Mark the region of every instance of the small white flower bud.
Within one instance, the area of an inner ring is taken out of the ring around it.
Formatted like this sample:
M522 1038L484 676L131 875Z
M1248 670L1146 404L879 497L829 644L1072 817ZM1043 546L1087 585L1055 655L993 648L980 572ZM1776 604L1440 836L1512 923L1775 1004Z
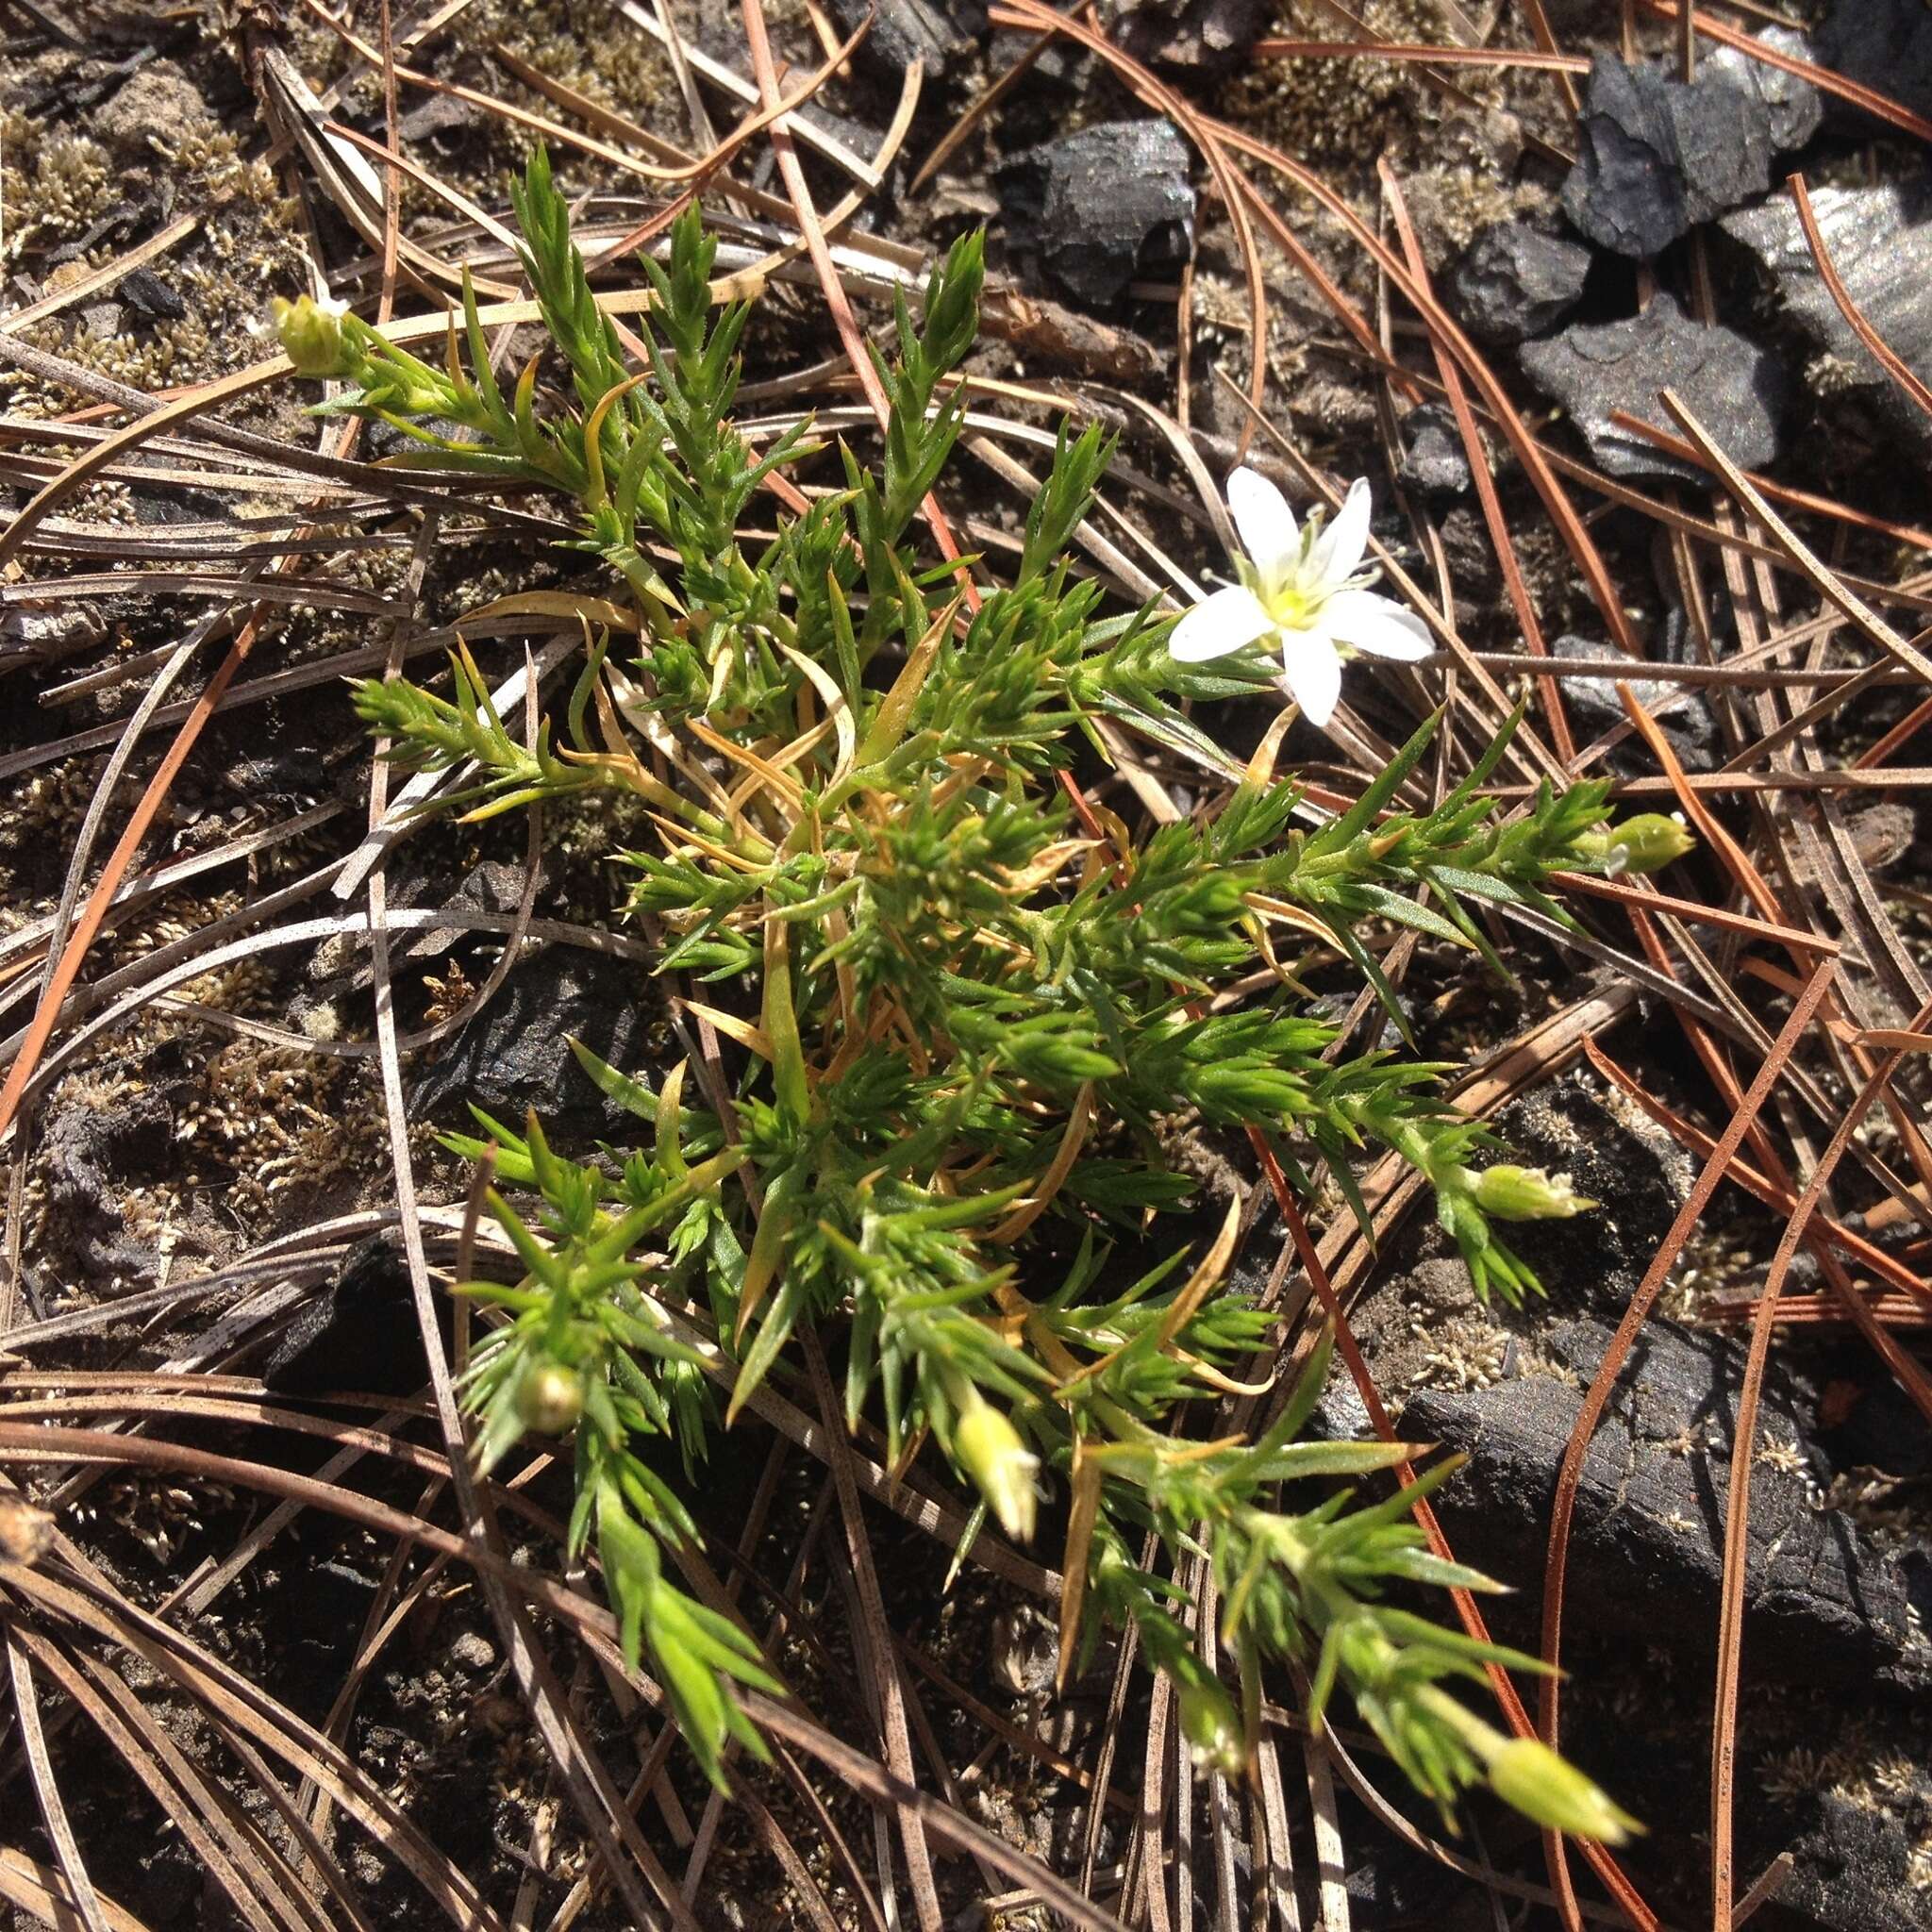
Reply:
M1617 1845L1643 1827L1619 1807L1589 1777L1539 1740L1519 1738L1504 1743L1488 1765L1491 1788L1513 1807L1538 1824L1581 1838Z
M299 375L320 378L345 378L354 375L355 358L341 323L348 310L346 303L331 299L318 301L306 294L292 304L277 296L273 303L281 345Z
M1219 1681L1204 1671L1182 1678L1176 1686L1181 1726L1193 1765L1204 1770L1211 1766L1230 1778L1243 1776L1247 1767L1247 1753L1241 1724L1230 1694Z
M1681 812L1641 814L1613 826L1590 833L1577 841L1574 848L1581 858L1597 860L1609 876L1654 872L1694 849L1696 843Z
M1040 1459L1028 1450L1009 1419L974 1393L955 1424L952 1446L958 1462L978 1488L1007 1535L1016 1541L1030 1541L1035 1526L1037 1501L1035 1478Z
M517 1391L518 1416L526 1427L542 1434L559 1435L573 1426L582 1412L583 1395L581 1380L574 1371L553 1361L529 1365L520 1379Z
M1472 1191L1477 1206L1488 1215L1506 1222L1569 1218L1595 1208L1598 1204L1575 1192L1569 1174L1549 1174L1541 1170L1507 1163L1493 1166L1474 1177Z

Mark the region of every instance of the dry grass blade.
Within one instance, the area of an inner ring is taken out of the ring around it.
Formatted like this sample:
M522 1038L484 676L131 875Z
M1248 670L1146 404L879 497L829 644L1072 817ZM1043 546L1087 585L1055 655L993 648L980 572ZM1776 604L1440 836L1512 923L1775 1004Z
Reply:
M1847 323L1894 383L1919 409L1932 415L1932 390L1884 341L1849 294L1826 249L1802 175L1794 173L1787 180L1807 242L1822 280Z
M75 979L110 906L173 785L236 671L245 662L259 631L259 614L252 612L188 715L129 818L59 955L48 973L25 1040L0 1091L0 1140L14 1124L25 1095L58 1021L61 1005Z
M1736 1772L1736 1740L1752 1469L1756 1453L1757 1417L1776 1305L1792 1259L1837 1166L1860 1124L1904 1056L1894 1052L1884 1058L1854 1100L1792 1210L1771 1263L1752 1330L1750 1348L1738 1399L1729 1490L1726 1496L1723 1580L1712 1755L1712 1921L1715 1928L1730 1928L1736 1890L1733 1804ZM1930 1002L1912 1024L1922 1027L1932 1016ZM1821 968L1817 987L1824 991L1826 974ZM1792 1012L1795 1023L1810 989Z
M1767 1102L1831 986L1837 970L1832 960L1820 961L1664 1238L1637 1290L1591 1385L1565 1452L1553 1504L1543 1596L1541 1657L1554 1669L1560 1664L1569 1538L1584 1457L1616 1378L1684 1243ZM1553 1833L1546 1840L1551 1882L1568 1924L1581 1923L1562 1840ZM1560 1734L1559 1677L1544 1677L1539 1692L1539 1731L1546 1742L1557 1744Z
M1716 1146L1714 1138L1667 1107L1590 1040L1584 1045L1593 1068L1621 1089L1684 1146L1701 1158L1708 1158ZM1825 1215L1815 1217L1820 1232L1835 1247L1907 1295L1932 1301L1932 1286L1895 1257L1854 1230ZM1790 1217L1797 1203L1791 1190L1734 1155L1726 1176L1757 1196L1781 1217ZM1802 989L1794 980L1789 988L1793 995Z
M43 1866L14 1847L0 1847L0 1896L21 1910L28 1912L50 1924L59 1926L69 1914L78 1916L82 1908L75 1890L58 1869ZM110 1899L98 1894L94 1896L108 1932L150 1932L145 1924Z
M349 1757L243 1677L175 1629L118 1598L109 1586L77 1575L56 1578L0 1564L0 1581L46 1614L139 1657L226 1725L236 1725L267 1751L329 1789L333 1801L412 1874L456 1925L503 1932L501 1922L467 1877L431 1846L407 1816ZM128 1439L101 1436L112 1463L133 1445Z
M8 1666L13 1691L13 1709L42 1823L55 1850L60 1872L75 1908L89 1932L108 1932L107 1917L85 1865L58 1789L41 1720L40 1704L26 1648L31 1637L10 1626L5 1632Z
M0 1457L25 1463L126 1465L176 1470L291 1499L473 1567L564 1623L622 1669L609 1612L551 1577L511 1564L500 1552L351 1491L283 1469L157 1440L0 1422ZM335 1802L370 1820L370 1798L381 1798L340 1752L179 1632L126 1604L95 1605L91 1596L0 1559L0 1581L173 1671L175 1660L186 1657L204 1681L275 1721L275 1749L286 1756L292 1740L307 1739L301 1760L310 1775L327 1776ZM962 1814L896 1778L788 1705L748 1692L746 1706L762 1727L791 1742L873 1798L915 1810L934 1835L988 1859L1073 1922L1099 1932L1119 1932L1118 1920L1095 1907L1073 1887ZM425 1883L440 1890L439 1864L407 1822L383 1801L374 1814L390 1819L396 1856L409 1857ZM472 1891L469 1904L450 1903L458 1923L498 1928L499 1922Z
M1932 549L1932 532L1773 478L1757 472L1745 472L1752 482L1770 500L1848 527L1870 531L1917 550ZM1619 430L1640 438L1656 448L1700 468L1709 468L1699 447L1624 409L1612 408L1607 419ZM1632 492L1620 499L1642 506L1647 514L1658 514L1677 528L1707 534L1701 520L1686 518L1682 512ZM1620 489L1608 477L1600 477L1566 458L1559 459L1570 471L1614 498ZM1910 603L1910 586L1868 585L1868 592ZM1722 529L1708 533L1726 550L1749 548L1735 530Z
M1568 74L1588 73L1591 63L1587 58L1541 49L1469 47L1440 43L1405 42L1380 40L1325 41L1263 37L1250 50L1258 58L1321 58L1324 59L1376 58L1408 63L1423 60L1450 65L1515 68Z
M768 133L797 141L841 169L867 193L877 192L885 178L879 165L858 154L834 134L786 106L782 95L766 97L762 80L755 78L751 83L733 69L687 42L683 54L694 71L707 80L748 105L758 105L761 120L769 120ZM618 0L619 9L630 21L661 42L667 37L660 22L632 0ZM836 63L828 63L827 72L836 71Z
M189 1761L113 1673L95 1663L71 1660L45 1640L24 1633L22 1640L175 1822L242 1921L257 1932L328 1932L327 1921L319 1912L304 1883L264 1837L252 1830Z
M144 241L59 289L0 317L0 335L17 334L80 302L85 302L113 289L129 274L166 255L192 237L200 226L201 217L184 213L162 226Z
M804 1330L806 1356L820 1413L825 1424L849 1558L862 1613L865 1644L880 1706L888 1768L894 1778L910 1787L914 1777L906 1712L908 1697L900 1673L841 1427L841 1404L815 1331ZM912 1807L900 1807L899 1824L915 1909L925 1932L935 1932L944 1922L925 1842L924 1821Z
M1869 609L1803 542L1680 401L1667 389L1662 397L1673 416L1740 502L1765 529L1798 571L1846 618L1876 644L1924 681L1932 684L1932 661Z
M1319 1905L1319 1923L1324 1932L1348 1932L1350 1918L1345 1844L1341 1832L1328 1749L1324 1741L1304 1733L1300 1741L1312 1817Z
M1444 344L1434 341L1432 348L1470 467L1491 543L1500 561L1509 600L1529 656L1547 655L1540 620L1528 591L1480 434L1454 360ZM1419 289L1429 291L1428 271L1394 173L1384 159L1377 170L1384 193L1388 199L1409 272ZM1576 769L1576 751L1557 682L1544 676L1537 684L1551 744L1566 770Z

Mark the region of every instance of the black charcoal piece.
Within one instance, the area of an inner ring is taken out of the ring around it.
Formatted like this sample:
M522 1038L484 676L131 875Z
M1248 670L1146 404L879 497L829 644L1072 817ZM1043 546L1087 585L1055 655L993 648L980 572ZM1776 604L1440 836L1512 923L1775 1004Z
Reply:
M315 1395L337 1391L400 1396L413 1394L428 1381L428 1371L406 1263L397 1242L382 1235L365 1241L348 1255L339 1277L300 1307L289 1321L263 1370L267 1389L284 1395ZM440 1302L439 1312L445 1343L452 1330L447 1297Z
M1932 118L1932 9L1922 0L1839 0L1817 35L1818 58L1821 64L1884 95L1924 118ZM1868 133L1881 125L1860 110L1838 103L1834 113L1856 119Z
M473 103L458 95L434 92L398 116L398 133L407 141L424 141L438 135L466 132L479 124L482 112Z
M1932 184L1924 175L1875 187L1812 189L1810 201L1825 253L1851 299L1884 343L1922 378L1932 380ZM1845 426L1849 402L1913 446L1921 462L1932 457L1932 422L1898 389L1846 320L1818 270L1795 209L1786 197L1773 197L1757 208L1736 212L1722 223L1723 232L1748 250L1772 283L1786 319L1829 363L1815 373L1827 383L1835 420Z
M1600 55L1592 61L1579 129L1578 158L1561 191L1564 212L1578 231L1607 250L1632 258L1652 258L1688 231L1770 188L1773 151L1770 109L1760 93L1708 71L1690 86L1669 78L1659 68Z
M953 13L935 0L879 0L875 8L873 0L831 0L831 11L842 34L850 34L871 14L873 22L855 57L860 65L897 81L915 59L922 63L927 83L951 71L970 55L974 41Z
M158 1277L161 1256L152 1241L130 1231L127 1209L129 1174L151 1169L166 1158L175 1125L165 1095L151 1088L126 1092L101 1104L78 1103L57 1107L46 1122L43 1156L47 1210L61 1242L96 1284L130 1286Z
M1747 1346L1736 1338L1699 1333L1654 1316L1643 1327L1584 1461L1570 1545L1568 1591L1602 1630L1622 1629L1701 1662L1715 1645L1734 1418ZM1841 1514L1817 1509L1807 1424L1813 1397L1774 1361L1765 1382L1753 1475L1745 1591L1745 1645L1759 1679L1917 1695L1932 1681L1932 1652L1916 1634L1917 1621L1932 1608L1925 1575ZM1403 1434L1471 1455L1469 1468L1441 1493L1440 1511L1459 1557L1498 1575L1520 1580L1540 1572L1552 1491L1589 1380L1603 1358L1611 1329L1587 1319L1548 1330L1532 1371L1480 1390L1417 1389L1404 1410Z
M1399 474L1404 484L1430 497L1452 498L1464 494L1472 488L1473 479L1465 448L1452 411L1441 405L1424 403L1414 408L1402 424L1403 455Z
M1704 56L1705 70L1756 94L1766 106L1772 148L1783 154L1802 148L1819 129L1824 114L1824 97L1816 85L1784 68L1773 65L1737 47L1723 45ZM1816 58L1807 37L1792 28L1773 25L1763 29L1753 39L1765 49L1813 65Z
M1171 271L1187 258L1197 200L1189 179L1189 151L1181 136L1164 120L1096 124L1021 154L1000 168L995 181L1018 248L1037 255L1050 281L1078 301L1103 308L1118 300L1137 275Z
M568 1042L574 1037L620 1071L644 1071L646 1024L659 1010L645 967L569 947L555 947L513 969L498 993L419 1076L412 1100L412 1112L471 1124L465 1103L472 1103L511 1126L519 1126L526 1109L535 1108L546 1126L568 1125L595 1129L614 1122L604 1097L579 1067Z
M1682 433L1659 400L1660 391L1671 389L1733 461L1748 469L1763 467L1777 456L1787 396L1786 372L1774 356L1734 330L1720 325L1705 325L1687 316L1673 296L1659 292L1641 315L1604 325L1577 324L1547 341L1526 342L1519 351L1523 368L1537 387L1566 409L1586 440L1592 458L1609 475L1629 479L1710 481L1709 475L1612 420L1621 411L1680 438Z
M1133 58L1152 64L1213 75L1227 73L1241 62L1273 16L1267 0L1107 0L1101 10L1112 40Z
M188 312L186 301L175 289L148 267L138 267L122 278L117 290L119 297L139 314L150 320L177 320L185 318Z
M1591 262L1591 252L1583 244L1521 221L1494 224L1478 234L1451 271L1448 288L1457 317L1480 341L1496 345L1511 345L1541 333L1564 317L1581 298Z
M1718 727L1704 695L1695 688L1664 680L1627 677L1631 660L1611 644L1581 636L1565 634L1549 644L1550 656L1559 658L1601 658L1612 667L1663 730L1680 762L1688 771L1710 771L1716 766ZM1618 681L1607 675L1602 679L1565 677L1562 681L1563 701L1580 743L1591 741L1629 720L1618 691ZM1609 756L1620 771L1627 765L1633 774L1655 768L1641 741L1627 741Z

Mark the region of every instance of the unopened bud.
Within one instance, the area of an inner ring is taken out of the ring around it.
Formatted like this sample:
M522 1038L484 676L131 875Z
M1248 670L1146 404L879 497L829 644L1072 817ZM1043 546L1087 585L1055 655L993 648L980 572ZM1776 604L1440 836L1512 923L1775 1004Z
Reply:
M1693 850L1696 842L1682 813L1642 813L1613 826L1586 835L1575 842L1580 856L1598 860L1608 874L1651 873Z
M583 1393L581 1380L574 1371L553 1361L530 1365L522 1375L517 1389L517 1407L520 1419L527 1428L543 1434L559 1435L573 1426L582 1412Z
M1232 1698L1225 1687L1203 1668L1197 1673L1189 1673L1175 1682L1181 1726L1194 1766L1203 1769L1213 1767L1230 1778L1244 1775L1248 1764L1243 1729Z
M1568 1174L1550 1174L1537 1169L1511 1164L1498 1164L1474 1176L1472 1191L1476 1204L1488 1216L1509 1222L1569 1218L1595 1208L1599 1204L1576 1193Z
M978 1489L1008 1536L1019 1541L1029 1541L1034 1531L1037 1505L1035 1478L1040 1459L1028 1450L1008 1416L976 1397L966 1405L953 1430L953 1449L958 1461Z
M1514 1808L1539 1824L1581 1838L1617 1845L1642 1828L1639 1822L1617 1807L1592 1780L1539 1740L1519 1738L1505 1742L1489 1763L1490 1783L1496 1793Z
M293 304L278 297L273 302L280 342L299 375L321 378L347 378L355 374L356 358L343 326L347 303L328 298L319 302L306 293Z

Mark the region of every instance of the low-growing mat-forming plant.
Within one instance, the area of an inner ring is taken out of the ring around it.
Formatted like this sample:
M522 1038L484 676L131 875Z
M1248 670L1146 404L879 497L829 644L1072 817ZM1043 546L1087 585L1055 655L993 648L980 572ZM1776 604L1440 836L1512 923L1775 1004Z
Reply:
M737 529L762 481L819 452L801 425L756 455L731 420L745 306L712 310L712 242L689 210L650 275L649 367L633 369L593 298L541 155L515 192L527 272L575 401L546 391L535 358L513 381L494 378L472 298L439 369L321 304L283 305L281 336L300 373L350 384L321 407L390 423L434 462L557 490L636 604L641 650L621 674L597 637L559 721L520 742L460 648L446 697L403 678L358 685L356 705L405 766L456 774L471 818L596 789L641 800L658 843L627 854L629 909L663 938L659 970L702 981L728 1086L675 1064L656 1086L576 1049L591 1078L640 1121L635 1144L580 1162L553 1150L536 1118L452 1143L494 1164L489 1204L526 1270L515 1285L464 1284L502 1311L471 1359L465 1390L486 1467L528 1430L575 1434L574 1550L594 1549L631 1659L648 1658L700 1763L719 1779L729 1742L763 1749L733 1687L781 1688L748 1634L670 1582L661 1553L699 1534L685 1502L639 1445L670 1435L692 1468L805 1326L841 1338L846 1415L876 1421L895 1467L929 1440L978 1498L970 1527L1031 1538L1043 1494L1067 1498L1062 1674L1110 1627L1129 1626L1172 1686L1194 1754L1232 1774L1247 1763L1269 1659L1303 1665L1317 1723L1339 1684L1417 1787L1444 1808L1480 1781L1543 1824L1613 1840L1630 1823L1591 1782L1538 1742L1506 1737L1448 1689L1535 1659L1451 1632L1385 1600L1391 1584L1494 1586L1425 1550L1409 1508L1454 1463L1375 1503L1333 1484L1388 1470L1410 1452L1379 1443L1296 1440L1320 1389L1325 1347L1259 1440L1194 1441L1174 1425L1182 1404L1218 1396L1268 1342L1272 1318L1224 1284L1236 1217L1190 1259L1195 1184L1168 1155L1174 1117L1260 1132L1302 1192L1321 1162L1359 1216L1349 1163L1369 1143L1394 1150L1423 1174L1480 1291L1515 1299L1537 1286L1497 1224L1584 1209L1562 1177L1475 1162L1489 1137L1439 1096L1441 1068L1380 1049L1339 1055L1278 942L1339 951L1402 1019L1364 930L1390 921L1491 954L1470 901L1539 908L1552 872L1656 863L1678 843L1667 821L1604 830L1604 785L1548 791L1507 823L1479 793L1502 744L1425 815L1395 807L1433 720L1348 810L1312 830L1296 822L1303 792L1257 765L1213 805L1142 836L1061 782L1100 721L1210 753L1183 704L1268 689L1263 651L1181 663L1155 608L1114 615L1062 555L1110 455L1098 432L1061 438L1009 582L974 595L962 566L924 555L918 518L959 432L966 391L947 379L975 340L980 241L958 243L876 366L891 412L875 466L841 447L841 475L756 548ZM1203 1664L1179 1591L1139 1559L1150 1531L1173 1562L1206 1555L1237 1691ZM737 1367L722 1420L690 1337L695 1306ZM1135 1279L1137 1265L1178 1216L1187 1231Z

